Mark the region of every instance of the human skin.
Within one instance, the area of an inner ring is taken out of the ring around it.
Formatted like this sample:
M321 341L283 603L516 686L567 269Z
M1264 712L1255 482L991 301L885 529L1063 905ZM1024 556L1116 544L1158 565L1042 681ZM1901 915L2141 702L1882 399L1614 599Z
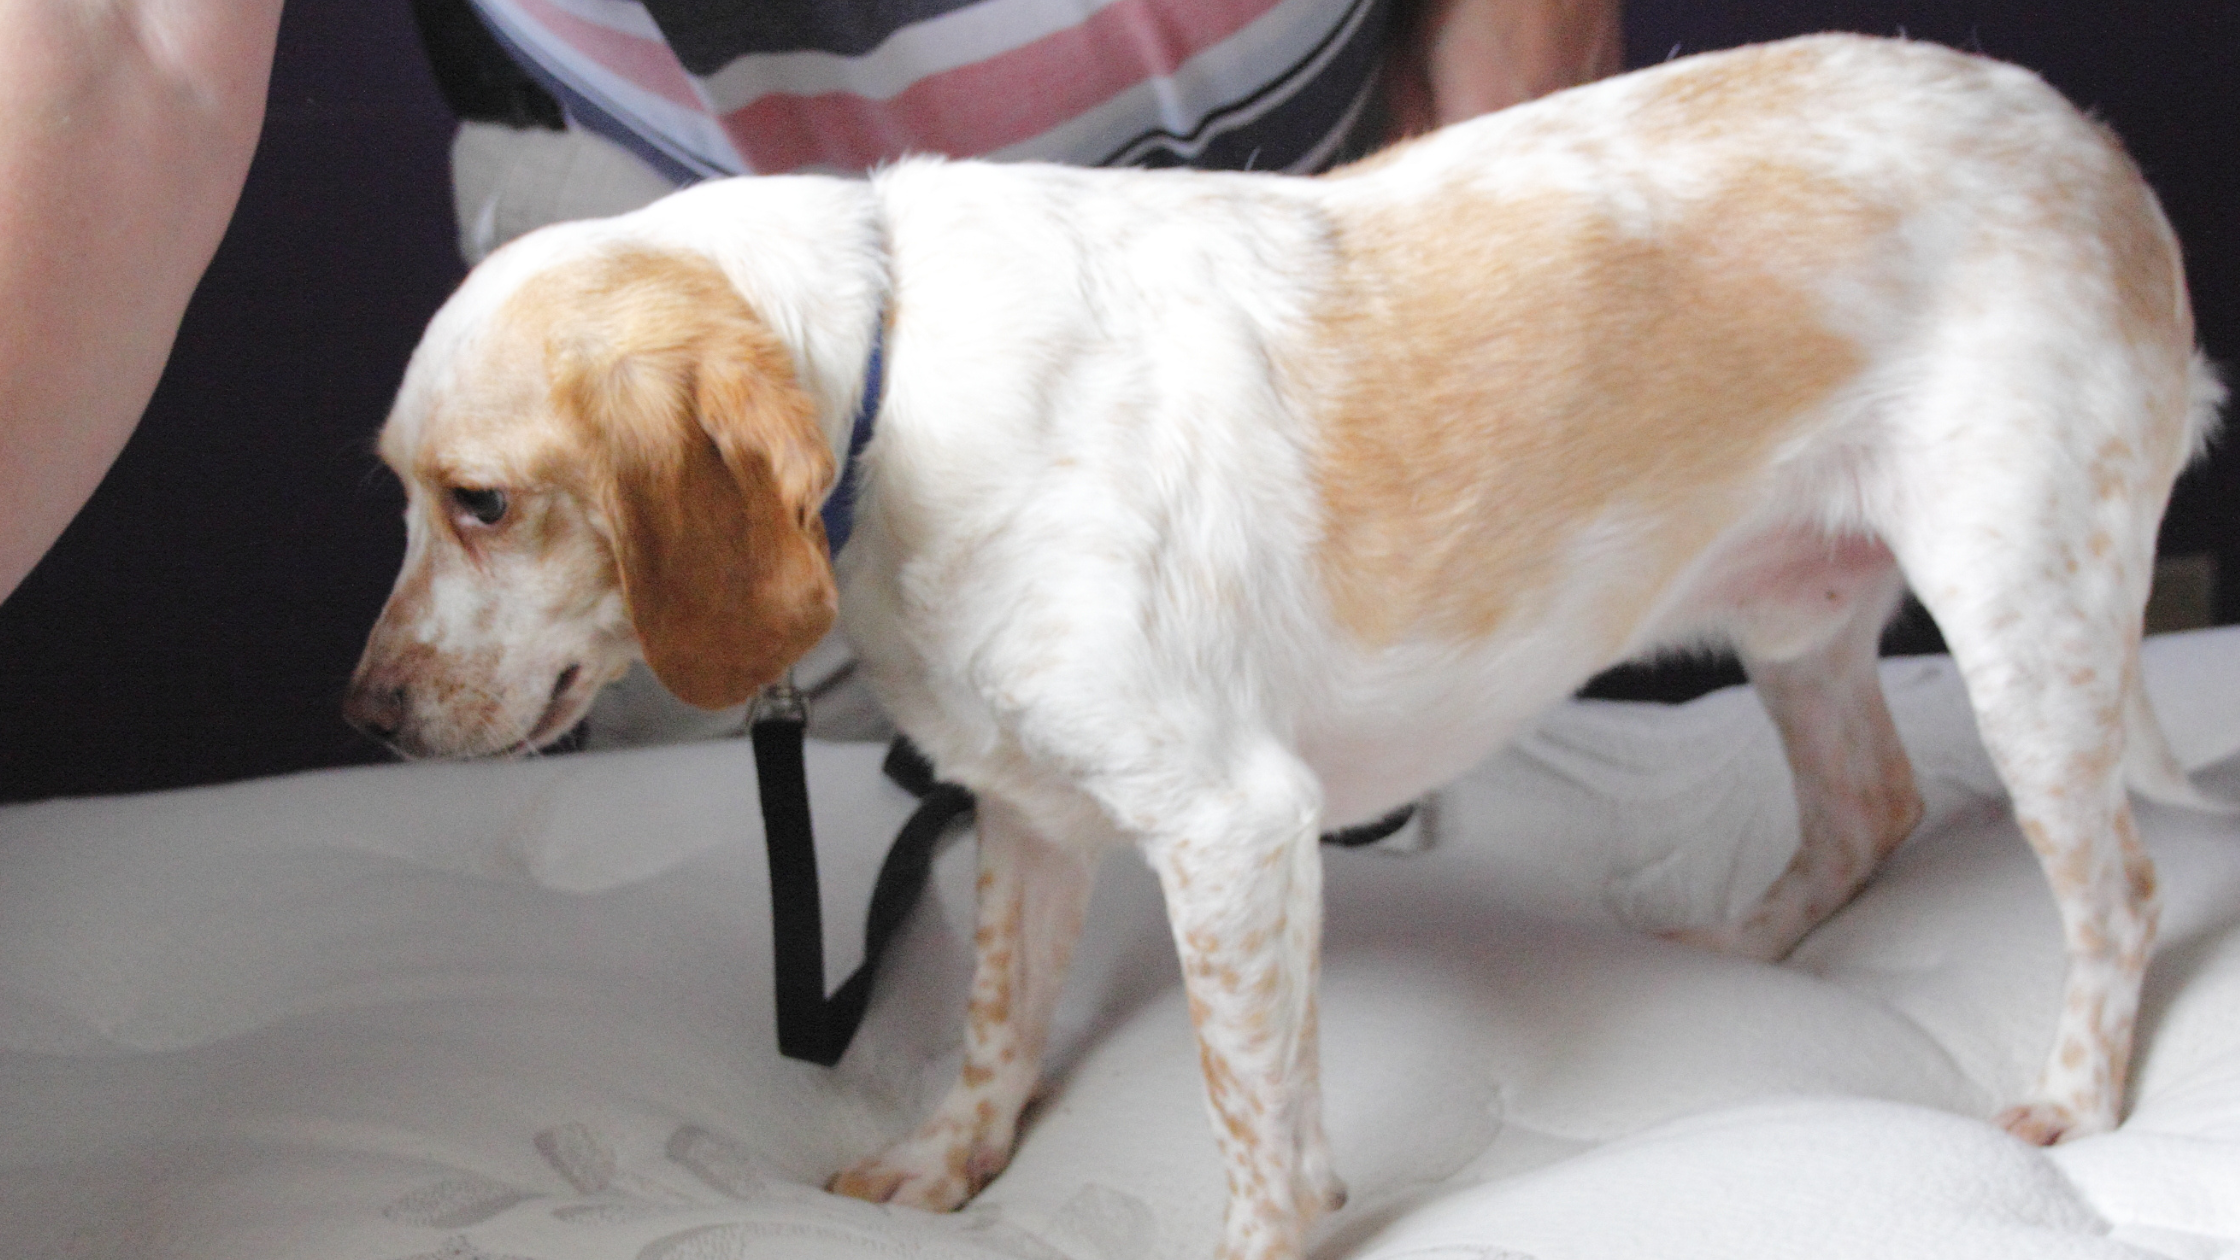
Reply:
M1397 136L1413 135L1615 73L1624 67L1620 0L1422 0L1401 10L1389 80L1388 104Z
M234 211L261 125L280 9L279 0L0 0L0 599L13 590L90 495L135 427L155 388L185 308Z

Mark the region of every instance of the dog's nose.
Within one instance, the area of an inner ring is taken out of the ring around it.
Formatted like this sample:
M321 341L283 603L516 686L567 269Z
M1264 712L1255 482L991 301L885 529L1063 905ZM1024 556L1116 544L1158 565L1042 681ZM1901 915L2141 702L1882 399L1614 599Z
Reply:
M408 707L408 691L403 683L388 684L376 679L361 679L353 683L343 705L343 717L353 728L385 744L393 744L404 722Z

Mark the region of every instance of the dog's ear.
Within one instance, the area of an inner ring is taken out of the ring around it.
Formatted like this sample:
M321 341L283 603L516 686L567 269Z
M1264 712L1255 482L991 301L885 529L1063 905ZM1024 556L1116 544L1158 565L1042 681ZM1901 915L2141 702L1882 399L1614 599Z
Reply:
M836 589L818 506L833 480L833 460L785 346L718 275L707 268L665 260L665 265L642 269L633 287L653 286L571 352L555 383L557 405L573 417L586 448L586 494L607 520L623 595L649 667L672 692L692 705L713 709L740 703L783 673L830 629L836 613Z

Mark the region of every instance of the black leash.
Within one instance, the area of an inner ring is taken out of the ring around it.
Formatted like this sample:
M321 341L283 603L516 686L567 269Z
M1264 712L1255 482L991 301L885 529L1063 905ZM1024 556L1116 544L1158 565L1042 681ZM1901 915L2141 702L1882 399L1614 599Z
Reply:
M964 788L936 781L931 765L904 739L894 741L881 768L888 778L920 798L920 804L898 833L876 878L867 915L862 962L828 999L824 991L821 905L803 755L806 706L790 684L769 691L751 723L768 856L778 1041L782 1055L830 1067L840 1060L864 1014L878 960L923 890L938 842L952 825L972 812L974 798Z

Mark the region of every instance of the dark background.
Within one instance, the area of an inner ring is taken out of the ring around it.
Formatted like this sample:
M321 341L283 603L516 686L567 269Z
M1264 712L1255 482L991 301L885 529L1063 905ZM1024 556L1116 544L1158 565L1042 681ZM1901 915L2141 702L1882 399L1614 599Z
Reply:
M401 495L369 451L403 364L425 321L461 276L449 205L447 152L454 121L431 75L406 0L337 4L295 2L284 13L265 128L237 215L187 314L171 361L142 424L93 500L0 612L0 800L154 789L383 758L339 721L338 697L402 555ZM2030 65L2121 132L2160 193L2185 245L2203 341L2220 362L2240 361L2240 4L2179 0L2137 5L1992 3L1716 3L1652 0L1626 12L1630 63L1827 28L1935 39ZM2229 449L2183 484L2164 537L2165 553L2219 552L2218 620L2240 622L2240 460Z

